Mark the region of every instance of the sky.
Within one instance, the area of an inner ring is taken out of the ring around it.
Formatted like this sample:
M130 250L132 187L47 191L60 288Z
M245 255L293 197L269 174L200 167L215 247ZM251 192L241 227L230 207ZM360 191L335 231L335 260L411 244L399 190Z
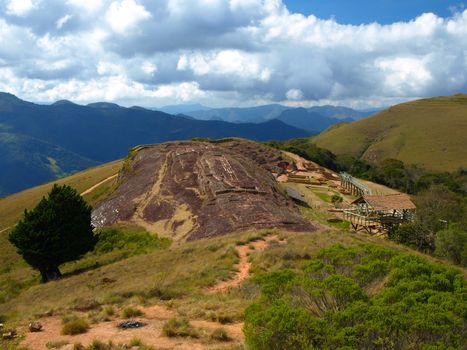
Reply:
M301 0L0 0L0 91L10 92L25 100L47 103L65 99L81 104L99 101L115 102L125 106L137 105L151 107L173 104L200 103L210 106L249 106L273 103L301 106L331 104L362 108L379 107L417 98L467 92L467 8L461 1L435 0Z

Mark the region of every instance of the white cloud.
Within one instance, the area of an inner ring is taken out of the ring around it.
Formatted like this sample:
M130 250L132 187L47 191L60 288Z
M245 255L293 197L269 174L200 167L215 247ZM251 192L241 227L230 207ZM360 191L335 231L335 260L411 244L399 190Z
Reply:
M7 3L7 13L13 15L20 16L24 16L30 11L34 8L34 4L32 0L9 0Z
M66 15L60 18L56 23L56 25L57 29L61 29L73 16L69 14L66 14Z
M432 80L432 75L426 68L423 60L410 57L396 57L398 58L384 59L376 63L376 66L382 70L385 76L384 83L389 89L395 90L396 93L400 93L402 90L407 88L417 90L417 88L422 88ZM416 95L422 91L414 91Z
M177 64L177 69L182 70L191 70L196 75L206 75L210 74L217 75L232 75L243 78L257 80L268 81L271 75L270 69L266 67L262 68L258 62L258 58L254 55L236 50L223 50L218 52L198 53L189 55L185 54L180 57Z
M157 66L151 62L145 61L144 63L143 61L142 67L141 67L144 72L149 75L153 75L157 70Z
M116 32L121 34L125 32L133 27L142 20L150 18L151 14L146 10L144 6L139 4L134 0L122 0L112 2L106 14L106 19L111 28Z
M288 100L297 101L302 100L303 98L303 92L299 89L291 89L286 92L286 97Z
M67 0L66 3L73 6L83 9L89 12L94 12L100 10L103 5L103 1L101 0Z
M1 90L13 91L22 97L38 101L66 98L77 101L111 100L149 106L201 99L210 104L229 104L281 102L297 105L320 103L343 103L354 106L375 105L412 98L466 92L467 86L467 10L457 9L451 18L444 18L428 13L406 22L383 25L377 23L355 26L289 12L281 0L159 0L4 0L0 21L0 41L9 45L0 45Z

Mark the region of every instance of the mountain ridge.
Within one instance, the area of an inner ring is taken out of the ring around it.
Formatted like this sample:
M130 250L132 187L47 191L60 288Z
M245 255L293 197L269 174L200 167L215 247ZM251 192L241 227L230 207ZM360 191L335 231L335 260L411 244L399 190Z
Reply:
M235 124L222 121L201 121L145 109L122 107L106 103L100 103L89 106L84 106L64 101L50 105L41 105L21 100L12 94L1 94L0 99L0 132L27 136L62 149L94 162L102 163L123 157L127 154L128 149L137 144L159 143L168 141L189 139L197 137L204 137L217 139L236 136L261 141L309 136L308 132L285 124L279 121L270 121L260 124L247 123ZM13 190L21 190L44 181L53 180L53 176L46 179L42 179L36 183L28 183ZM11 193L12 189L3 189L3 195ZM0 161L8 156L5 154L0 154ZM83 170L81 166L75 170ZM43 158L48 158L45 153Z

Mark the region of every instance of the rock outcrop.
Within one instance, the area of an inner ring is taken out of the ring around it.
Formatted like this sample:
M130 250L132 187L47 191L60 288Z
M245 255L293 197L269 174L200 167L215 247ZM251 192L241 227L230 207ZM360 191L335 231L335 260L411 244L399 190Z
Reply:
M122 222L132 223L144 227L149 231L171 237L176 240L186 239L190 240L219 235L242 230L269 228L281 228L298 231L312 231L316 227L301 216L295 206L279 188L272 173L282 171L275 164L284 162L281 153L270 148L250 142L238 140L231 140L223 143L197 142L172 142L159 145L143 146L133 150L132 155L119 177L119 186L109 199L99 204L93 212L93 224L97 227L107 226Z

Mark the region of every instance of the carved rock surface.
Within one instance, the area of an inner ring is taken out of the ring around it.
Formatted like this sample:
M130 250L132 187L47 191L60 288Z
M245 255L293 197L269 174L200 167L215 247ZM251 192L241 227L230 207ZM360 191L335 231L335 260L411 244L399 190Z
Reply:
M296 207L283 193L279 188L271 172L280 173L281 168L275 165L285 160L280 153L268 147L241 140L233 140L217 143L203 142L176 142L140 147L119 176L119 185L110 198L99 204L93 212L93 223L97 228L121 222L133 223L145 227L148 231L171 237L176 240L183 239L190 240L220 235L243 230L269 228L283 228L295 231L314 231L316 227L300 215Z

